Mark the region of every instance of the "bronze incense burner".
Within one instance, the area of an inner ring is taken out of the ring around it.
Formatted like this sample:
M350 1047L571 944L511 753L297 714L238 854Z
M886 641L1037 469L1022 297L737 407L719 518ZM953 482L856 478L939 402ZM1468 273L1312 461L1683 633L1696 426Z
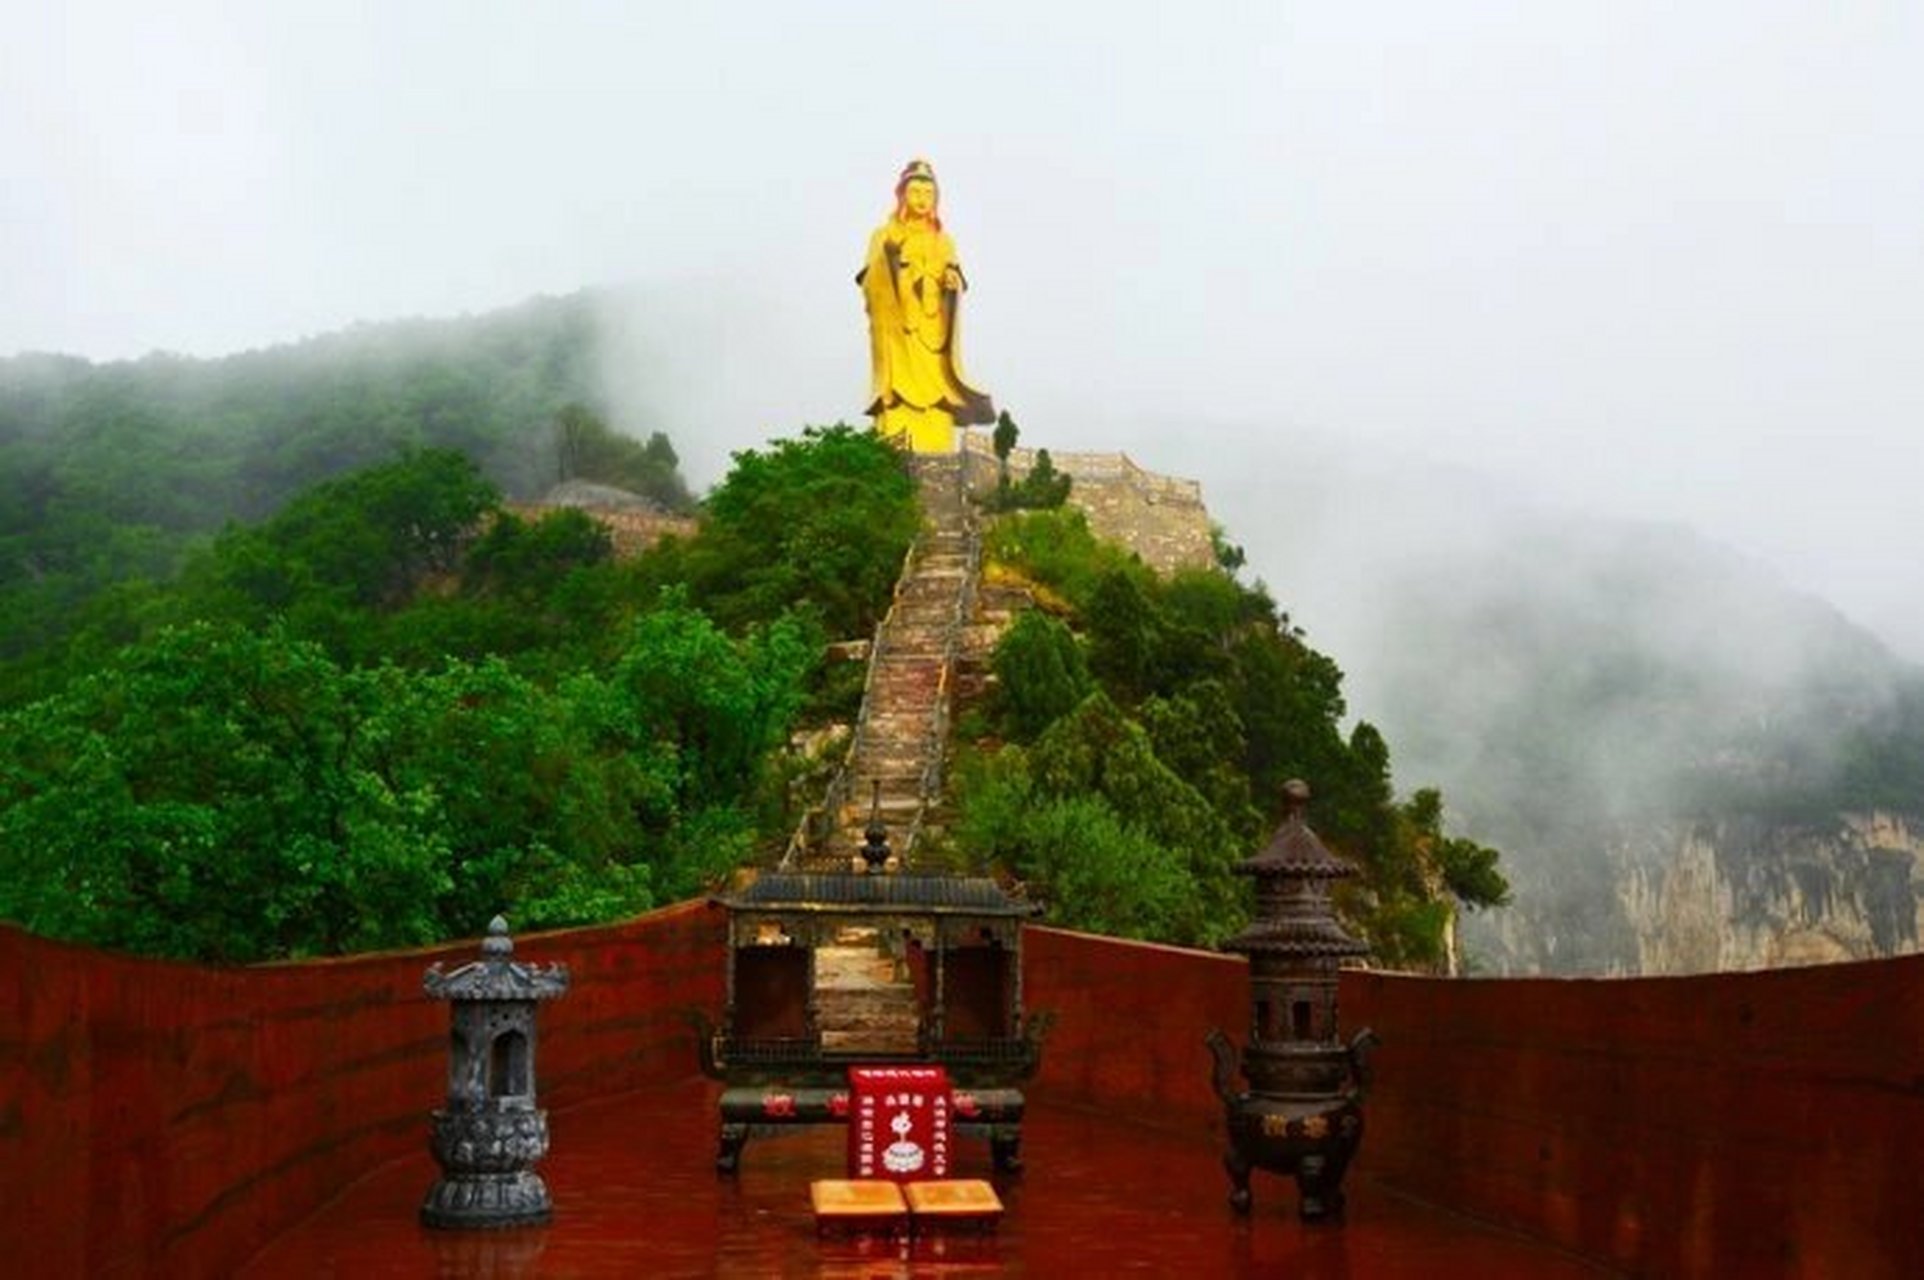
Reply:
M1256 1168L1295 1177L1301 1194L1300 1216L1309 1222L1342 1214L1342 1178L1363 1136L1362 1098L1368 1079L1368 1054L1377 1037L1366 1029L1345 1045L1338 1036L1338 972L1344 961L1367 955L1368 947L1344 931L1331 912L1329 882L1355 873L1355 868L1329 851L1304 821L1310 790L1300 780L1287 783L1288 816L1267 846L1235 869L1256 881L1256 908L1249 925L1224 947L1249 957L1252 1006L1248 1043L1240 1055L1221 1030L1212 1031L1207 1042L1214 1059L1214 1086L1224 1105L1229 1146L1223 1161L1232 1183L1231 1206L1241 1214L1251 1208L1250 1176ZM1250 1088L1237 1092L1233 1079L1239 1066Z

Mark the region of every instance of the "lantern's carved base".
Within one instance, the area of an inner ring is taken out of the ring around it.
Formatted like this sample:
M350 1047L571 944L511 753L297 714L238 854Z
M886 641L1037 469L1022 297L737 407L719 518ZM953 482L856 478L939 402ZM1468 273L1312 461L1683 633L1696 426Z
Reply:
M530 1169L548 1151L549 1139L545 1111L535 1110L434 1111L430 1149L444 1171L427 1196L419 1214L423 1225L441 1228L495 1228L543 1224L551 1219L552 1206L545 1182Z
M419 1213L423 1226L446 1229L492 1229L544 1225L552 1219L552 1205L545 1182L533 1171L524 1170L514 1173L452 1175L442 1178L432 1187Z
M1306 1222L1341 1216L1345 1204L1341 1181L1363 1135L1363 1114L1354 1099L1287 1101L1244 1093L1227 1107L1229 1147L1222 1161L1232 1183L1230 1205L1239 1213L1247 1213L1252 1206L1251 1174L1258 1169L1296 1178L1300 1194L1299 1216Z

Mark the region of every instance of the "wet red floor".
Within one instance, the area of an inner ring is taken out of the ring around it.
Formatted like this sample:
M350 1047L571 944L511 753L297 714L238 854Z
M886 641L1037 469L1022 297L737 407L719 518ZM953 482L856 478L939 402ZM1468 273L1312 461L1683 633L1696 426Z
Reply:
M842 1176L844 1133L831 1127L749 1142L738 1179L718 1178L712 1171L716 1086L692 1080L659 1093L611 1099L550 1116L554 1150L542 1167L555 1201L555 1221L547 1228L504 1232L436 1233L417 1226L415 1212L436 1171L426 1154L379 1168L250 1262L242 1276L432 1277L508 1280L514 1277L952 1277L985 1275L1102 1276L1481 1277L1589 1277L1607 1273L1569 1257L1392 1194L1367 1179L1368 1139L1350 1184L1345 1225L1306 1227L1296 1220L1293 1183L1258 1174L1256 1211L1245 1221L1229 1212L1216 1150L1207 1135L1159 1130L1048 1103L1033 1104L1025 1128L1026 1173L998 1184L1008 1212L993 1235L924 1237L911 1242L818 1238L808 1204L811 1179ZM965 1143L953 1177L990 1177L986 1145Z

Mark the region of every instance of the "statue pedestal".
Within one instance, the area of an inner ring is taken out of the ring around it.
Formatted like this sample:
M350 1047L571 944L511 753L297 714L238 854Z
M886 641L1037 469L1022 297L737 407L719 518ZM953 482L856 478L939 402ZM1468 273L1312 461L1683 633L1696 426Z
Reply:
M886 439L916 454L953 454L957 448L956 431L952 415L941 409L919 410L903 404L884 411L877 420L876 429Z

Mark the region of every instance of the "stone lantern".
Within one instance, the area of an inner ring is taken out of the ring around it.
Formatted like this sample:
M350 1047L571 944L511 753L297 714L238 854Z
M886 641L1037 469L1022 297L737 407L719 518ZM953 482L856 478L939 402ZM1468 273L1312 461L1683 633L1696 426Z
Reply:
M546 1154L549 1143L545 1112L536 1105L536 1003L563 995L570 983L565 967L515 963L506 921L498 915L491 922L478 960L444 973L438 963L428 968L422 983L429 997L451 1001L448 1090L445 1108L432 1112L431 1149L443 1172L420 1208L423 1225L442 1228L489 1228L540 1224L549 1220L552 1209L547 1187L531 1167Z
M1347 1045L1339 1038L1337 1000L1338 972L1344 961L1368 954L1368 947L1345 932L1332 913L1329 890L1331 881L1356 874L1354 866L1332 854L1304 821L1310 790L1301 780L1286 783L1287 817L1266 848L1235 868L1256 881L1254 914L1248 926L1224 947L1249 957L1252 1009L1248 1043L1240 1055L1240 1067L1250 1087L1238 1093L1232 1085L1239 1055L1220 1029L1207 1038L1215 1063L1215 1087L1224 1104L1229 1148L1223 1160L1233 1185L1230 1204L1240 1213L1251 1208L1250 1174L1258 1168L1296 1177L1301 1195L1300 1214L1307 1221L1342 1213L1341 1179L1363 1135L1361 1100L1367 1081L1367 1057L1376 1037L1366 1029Z

